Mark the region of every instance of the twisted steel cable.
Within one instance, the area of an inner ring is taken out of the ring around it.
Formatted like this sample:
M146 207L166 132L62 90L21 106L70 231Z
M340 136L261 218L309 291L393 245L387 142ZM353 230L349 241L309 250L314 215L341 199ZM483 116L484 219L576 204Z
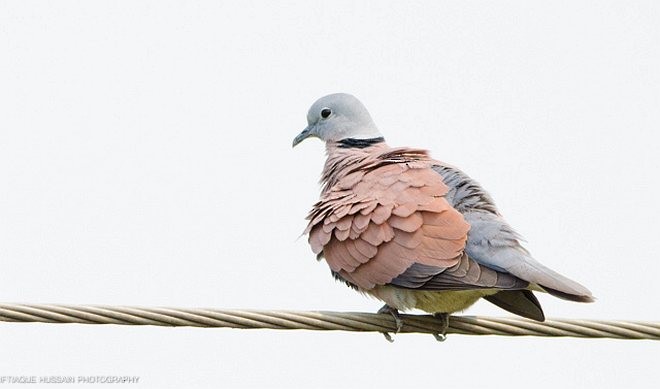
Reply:
M283 329L332 330L374 332L393 332L397 329L393 317L388 314L310 311L223 310L196 308L181 308L80 305L28 304L0 304L0 321L19 322L137 325L211 327L223 327L247 329ZM471 335L533 336L660 340L660 322L549 319L543 323L521 318L499 318L464 316L450 316L448 333ZM404 323L400 333L424 333L435 334L441 331L441 322L429 315L401 315Z

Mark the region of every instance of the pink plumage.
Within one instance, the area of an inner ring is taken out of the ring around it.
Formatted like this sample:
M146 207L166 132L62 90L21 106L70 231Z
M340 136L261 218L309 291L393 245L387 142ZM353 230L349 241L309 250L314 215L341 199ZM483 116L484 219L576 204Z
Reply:
M317 254L322 252L331 269L363 289L367 290L390 282L415 263L445 268L455 266L462 256L469 227L459 212L452 208L444 197L448 189L442 181L442 177L431 169L436 162L423 150L407 148L389 148L383 142L369 147L358 149L344 149L335 144L328 144L328 157L322 176L325 183L320 200L314 206L308 217L310 221L307 230L313 251Z

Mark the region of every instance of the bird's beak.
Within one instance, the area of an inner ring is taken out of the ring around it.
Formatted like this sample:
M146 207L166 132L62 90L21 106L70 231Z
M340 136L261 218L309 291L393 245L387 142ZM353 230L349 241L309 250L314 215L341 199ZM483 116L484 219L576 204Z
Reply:
M310 127L311 126L308 126L298 135L294 138L292 145L293 148L304 140L312 135L312 131Z

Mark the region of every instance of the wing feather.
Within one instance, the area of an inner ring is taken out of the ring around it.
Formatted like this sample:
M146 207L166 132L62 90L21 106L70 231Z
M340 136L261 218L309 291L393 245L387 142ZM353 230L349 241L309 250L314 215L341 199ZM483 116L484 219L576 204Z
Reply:
M364 163L347 167L351 172L337 179L334 186L329 187L310 214L309 241L315 251L321 250L325 259L335 273L362 289L368 290L376 286L389 284L416 264L432 267L432 274L439 274L450 268L455 268L457 272L452 274L468 273L461 263L469 226L460 213L453 209L443 196L449 191L441 177L432 170L433 161L423 154L408 150L390 151Z

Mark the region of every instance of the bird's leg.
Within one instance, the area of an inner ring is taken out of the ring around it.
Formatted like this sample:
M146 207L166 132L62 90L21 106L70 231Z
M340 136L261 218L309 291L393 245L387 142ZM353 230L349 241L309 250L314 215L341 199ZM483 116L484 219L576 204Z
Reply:
M396 329L395 333L399 333L403 326L403 321L399 314L398 310L386 304L376 312L380 314L384 313L388 313L394 318L396 325ZM387 332L381 332L390 343L394 341L391 335Z
M437 341L438 341L442 342L446 340L446 333L448 329L449 325L449 314L447 313L434 313L433 316L440 321L442 328L442 329L441 333L439 333L433 334Z

